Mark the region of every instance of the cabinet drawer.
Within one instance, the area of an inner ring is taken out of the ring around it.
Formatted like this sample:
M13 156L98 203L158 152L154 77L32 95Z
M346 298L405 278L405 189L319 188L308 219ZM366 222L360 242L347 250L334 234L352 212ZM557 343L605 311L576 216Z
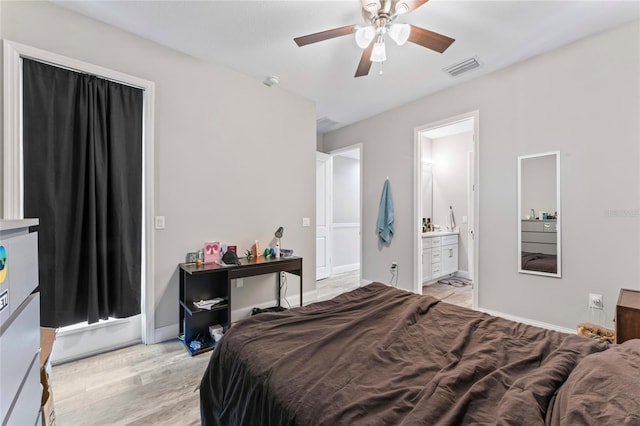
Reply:
M31 233L0 240L0 244L5 248L7 266L5 278L0 284L0 295L7 290L8 307L2 310L0 317L0 324L4 323L20 306L24 301L38 285L38 269L37 232Z
M33 425L40 411L42 390L40 376L39 356L37 354L32 357L30 368L28 372L24 383L19 393L16 397L15 404L12 409L7 420L7 425Z
M458 235L448 235L450 236L446 236L442 237L442 245L445 246L443 245L457 244L458 242Z
M432 247L432 238L428 237L423 237L422 240L422 245L423 249Z
M434 279L440 276L441 276L441 265L438 261L438 263L433 263L432 266L432 274L431 274Z
M439 249L432 249L431 255L432 263L439 262L441 258L441 250Z
M17 316L12 321L11 325L0 335L0 378L0 393L2 397L0 401L0 419L5 419L9 408L26 374L35 355L39 352L40 342L40 317L39 292L29 296L25 302L18 309Z
M442 237L432 237L431 240L432 247L436 247L440 245Z

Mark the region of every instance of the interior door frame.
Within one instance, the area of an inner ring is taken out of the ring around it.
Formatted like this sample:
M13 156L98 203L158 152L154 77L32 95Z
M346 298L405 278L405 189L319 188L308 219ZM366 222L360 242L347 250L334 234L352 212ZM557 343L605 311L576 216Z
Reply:
M141 338L143 343L150 344L155 343L154 247L154 111L155 86L153 82L99 66L4 39L3 43L4 99L4 140L3 175L4 179L3 194L3 214L5 219L22 219L24 215L23 204L24 199L23 170L22 98L22 58L28 58L70 70L92 74L119 83L143 89L143 162L142 166L143 186L142 216L141 305Z
M331 236L332 229L331 225L332 221L332 213L333 207L332 202L333 198L332 189L333 182L332 178L333 170L332 163L333 157L329 154L318 151L316 151L316 167L320 160L318 157L327 156L323 160L325 176L324 177L324 204L325 238L325 262L327 270L326 276L318 277L317 252L316 255L316 268L315 275L316 281L330 277L332 273L332 261L331 256L332 234ZM315 236L316 242L315 246L317 251L318 229L318 216L316 210L316 219ZM318 193L318 186L316 181L316 202ZM317 176L317 168L316 170L316 178Z
M359 225L359 237L360 249L359 262L360 266L359 271L359 282L361 286L363 283L363 242L362 234L363 228L363 184L364 180L363 165L364 164L363 159L364 152L363 151L363 143L357 143L352 145L329 151L329 155L333 157L342 153L355 150L359 150L360 164L359 170L360 176L359 189L359 214L360 218Z
M469 272L472 276L474 288L473 295L473 309L477 309L480 283L478 271L479 261L479 198L480 194L479 165L479 111L476 110L451 117L414 128L414 201L413 224L413 260L414 264L413 273L414 292L422 295L422 263L421 259L422 253L421 221L422 195L422 151L421 134L429 130L446 126L470 119L474 120L473 154L474 158L473 165L473 204L470 210L469 229L473 234L473 242L470 252L473 256L473 260L470 264Z

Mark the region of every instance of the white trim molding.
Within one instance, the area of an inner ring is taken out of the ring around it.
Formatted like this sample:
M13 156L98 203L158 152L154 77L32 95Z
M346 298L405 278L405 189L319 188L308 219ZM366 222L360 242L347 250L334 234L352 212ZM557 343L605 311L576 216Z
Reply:
M353 263L351 264L344 265L338 266L334 266L332 269L333 274L339 274L353 271L361 269L360 268L360 263Z
M413 270L413 287L412 291L418 294L422 294L422 237L420 220L421 216L422 196L421 189L422 169L423 163L421 155L422 151L421 134L425 131L454 124L458 122L473 119L474 123L473 132L473 187L470 196L473 203L469 207L469 227L473 234L473 242L469 247L469 254L472 259L467 272L474 284L473 298L472 305L475 310L478 306L478 296L481 284L479 277L479 235L480 213L479 207L480 193L480 169L479 110L475 110L414 128L414 144L413 213L412 232L414 265Z
M4 39L3 45L4 93L4 174L3 201L4 219L22 219L24 214L23 205L23 170L22 99L22 58L28 58L70 70L92 74L116 82L143 90L143 220L142 239L143 243L142 274L142 312L143 316L141 333L143 343L150 344L155 342L154 333L155 329L154 260L154 230L153 226L154 206L154 128L155 84L150 81L92 64Z
M500 312L487 309L480 308L478 311L486 313L490 315L521 323L546 329L560 332L570 334L576 334L577 330L562 327L547 323L529 319Z

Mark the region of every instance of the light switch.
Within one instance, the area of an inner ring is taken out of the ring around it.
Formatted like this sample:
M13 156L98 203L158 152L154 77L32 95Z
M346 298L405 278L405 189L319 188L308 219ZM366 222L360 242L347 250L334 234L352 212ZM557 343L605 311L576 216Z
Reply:
M310 225L310 218L306 217L303 217L302 222L302 226L305 227L309 227Z
M163 216L155 216L155 229L165 229L165 217Z

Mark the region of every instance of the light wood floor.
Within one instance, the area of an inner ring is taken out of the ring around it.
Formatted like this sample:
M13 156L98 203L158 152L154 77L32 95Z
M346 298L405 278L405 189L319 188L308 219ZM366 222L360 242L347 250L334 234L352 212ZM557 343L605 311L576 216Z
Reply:
M317 299L319 301L328 299L338 294L355 289L360 286L360 269L356 270L334 275L328 278L316 281Z
M181 343L176 340L148 346L141 344L53 367L52 391L56 416L56 423L61 426L136 425L200 425L198 386L211 353L206 353L191 357Z
M473 285L467 285L459 287L440 282L435 283L427 286L423 286L423 295L430 295L448 303L472 309Z
M52 389L57 424L61 426L140 425L200 425L198 386L211 353L191 357L179 341L175 340L148 346L141 344L53 367ZM472 286L454 287L447 284L438 283L423 287L423 294L428 294L453 304L470 307L472 303ZM318 285L325 293L341 288L357 286L359 279L359 271L339 275L328 280L318 281Z

